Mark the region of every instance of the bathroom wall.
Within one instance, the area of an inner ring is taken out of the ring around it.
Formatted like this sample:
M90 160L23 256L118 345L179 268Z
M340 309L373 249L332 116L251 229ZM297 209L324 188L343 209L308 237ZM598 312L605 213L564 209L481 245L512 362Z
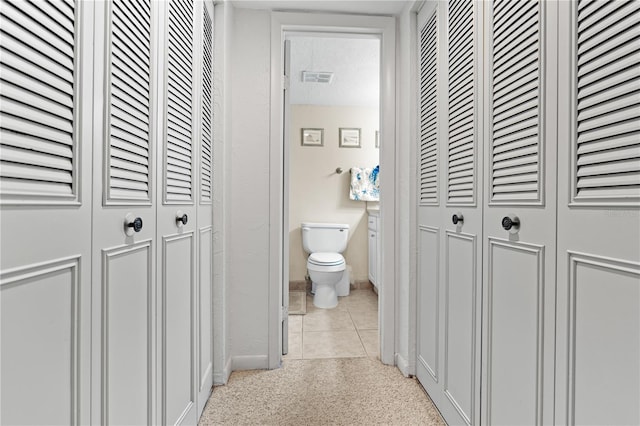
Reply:
M289 281L303 281L305 276L307 254L303 251L300 226L301 222L329 222L350 224L349 246L344 254L347 264L352 267L352 278L358 281L366 281L368 277L367 205L374 208L379 203L373 202L354 201L349 199L350 167L373 167L379 163L379 149L375 147L375 131L379 129L379 112L378 107L291 105L290 144L289 240L290 248ZM339 148L339 127L361 128L361 148ZM301 145L301 128L324 128L324 145L321 147ZM336 174L336 167L341 167L345 173ZM385 178L382 170L381 179Z

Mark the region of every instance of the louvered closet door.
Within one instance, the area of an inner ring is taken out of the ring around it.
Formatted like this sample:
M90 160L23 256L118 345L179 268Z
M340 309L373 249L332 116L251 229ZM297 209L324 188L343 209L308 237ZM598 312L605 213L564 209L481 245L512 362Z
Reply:
M212 295L213 267L213 219L212 215L213 187L213 29L213 2L197 2L196 7L196 14L201 17L200 24L200 49L201 63L200 67L201 95L199 102L200 129L199 142L199 177L200 181L198 201L197 223L198 229L198 264L197 317L198 329L197 352L197 385L198 389L197 410L198 416L202 412L210 394L213 382Z
M155 155L157 143L156 120L156 75L157 3L143 0L138 1L117 0L109 2L96 3L94 57L95 64L94 83L95 98L105 101L94 105L93 217L93 354L92 418L95 424L153 424L157 422L156 409L155 300L157 296L155 267L156 239Z
M419 77L419 110L418 221L419 228L418 251L418 351L417 366L418 376L449 424L475 424L479 422L481 291L482 188L478 177L482 175L481 121L477 118L480 111L479 99L482 77L481 59L478 55L482 4L464 0L437 3L437 11L429 3L421 13Z
M0 424L85 424L90 422L90 402L87 391L90 386L91 238L91 120L92 96L90 91L92 34L91 29L92 4L61 0L49 2L0 1L0 291ZM33 397L46 388L46 397L38 399L35 409Z
M485 3L486 32L485 141L486 146L484 227L483 368L482 414L484 424L531 424L552 423L553 410L555 261L556 178L557 26L557 1L522 1L497 0Z
M438 350L440 346L441 325L439 321L439 295L441 291L439 260L443 230L441 221L442 211L440 198L442 178L438 173L444 166L439 155L442 149L441 142L442 121L447 105L438 98L442 83L443 61L440 41L444 32L443 18L444 8L435 2L425 4L418 14L418 121L417 157L418 253L418 276L417 287L418 307L417 330L417 354L416 369L418 379L438 406L442 396L442 373Z
M198 228L196 213L202 195L199 190L202 182L198 175L200 137L201 133L200 100L199 68L203 58L193 46L199 45L199 30L201 26L202 10L190 0L172 0L163 3L163 55L161 103L163 107L158 162L161 166L159 170L158 238L158 268L160 336L159 349L161 416L159 422L163 424L194 424L197 419L197 398L201 380L197 342L199 338L197 327L198 301L198 247L208 236Z
M559 139L564 142L558 149L558 250L556 424L640 424L640 212L640 43L640 2L581 1L560 3Z

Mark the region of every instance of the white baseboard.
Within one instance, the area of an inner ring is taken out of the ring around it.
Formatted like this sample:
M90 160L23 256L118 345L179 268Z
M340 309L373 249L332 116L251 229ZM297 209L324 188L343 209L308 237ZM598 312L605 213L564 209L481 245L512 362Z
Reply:
M236 356L232 357L231 371L246 370L268 369L268 356L264 355L255 355L251 356Z
M213 379L214 385L224 385L227 383L232 370L231 371L232 360L233 359L229 358L226 363L222 371L218 371L214 373Z
M401 354L397 353L395 355L395 362L397 367L405 377L409 377L413 373L410 371L410 367L408 362Z

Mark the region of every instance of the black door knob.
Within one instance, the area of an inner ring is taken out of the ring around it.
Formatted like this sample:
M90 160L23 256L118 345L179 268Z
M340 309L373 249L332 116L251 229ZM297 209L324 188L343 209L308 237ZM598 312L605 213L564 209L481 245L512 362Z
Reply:
M127 227L132 228L136 232L140 232L143 226L143 222L141 218L140 217L136 217L135 219L127 224Z
M186 225L188 222L188 215L186 214L181 215L183 216L177 216L176 218L176 222L179 224Z
M501 225L502 223L502 227L506 230L509 231L513 229L517 230L519 228L520 224L519 218L516 216L505 216L502 220Z
M459 213L457 213L452 216L452 223L455 225L462 224L464 221L463 215Z

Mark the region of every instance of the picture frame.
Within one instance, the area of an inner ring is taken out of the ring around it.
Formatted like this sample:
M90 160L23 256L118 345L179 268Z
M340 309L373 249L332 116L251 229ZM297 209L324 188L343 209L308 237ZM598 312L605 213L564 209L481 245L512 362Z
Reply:
M323 138L324 128L301 128L301 146L313 146L322 147L324 143Z
M339 147L348 148L361 148L361 128L339 128Z
M375 148L380 148L380 145L379 132L377 129L375 132Z

